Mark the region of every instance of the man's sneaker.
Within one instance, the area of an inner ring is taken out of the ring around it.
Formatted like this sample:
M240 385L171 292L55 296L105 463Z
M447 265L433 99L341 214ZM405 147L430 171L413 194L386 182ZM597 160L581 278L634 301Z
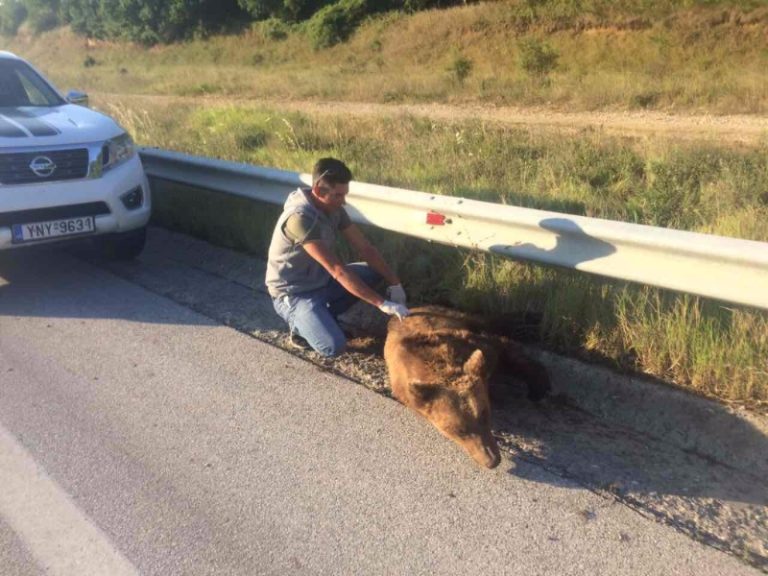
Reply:
M300 350L311 350L311 346L309 344L304 338L299 335L294 333L290 333L286 339L286 343L289 348Z

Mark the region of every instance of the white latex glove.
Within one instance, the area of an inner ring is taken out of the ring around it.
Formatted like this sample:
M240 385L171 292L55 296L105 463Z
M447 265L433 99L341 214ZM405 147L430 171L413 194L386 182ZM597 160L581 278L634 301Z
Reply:
M402 284L397 284L388 287L386 291L387 297L392 301L399 304L404 305L406 304L406 294L403 288Z
M410 314L410 312L407 307L401 304L389 300L385 300L379 307L381 311L389 315L393 315L398 317L402 322L402 319Z

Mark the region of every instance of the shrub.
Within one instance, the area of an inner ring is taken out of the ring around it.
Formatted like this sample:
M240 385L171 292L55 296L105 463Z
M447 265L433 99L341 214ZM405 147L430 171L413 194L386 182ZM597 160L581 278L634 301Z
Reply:
M283 2L280 0L237 0L239 6L246 11L257 20L270 17L280 13L283 8Z
M473 62L469 59L459 54L455 58L447 70L459 84L463 84L466 79L471 73L473 66Z
M76 33L101 38L126 39L149 45L160 42L170 42L185 39L202 38L213 32L222 30L228 25L235 24L246 15L240 8L236 0L165 0L161 2L155 0L23 0L28 4L33 1L37 4L43 4L49 12L55 4L54 16L60 13L63 22L71 23L73 29ZM30 7L30 22L35 11Z
M519 43L520 55L520 63L522 67L529 75L541 78L546 78L557 66L557 62L559 55L551 46L540 40L533 38L528 38L523 40Z
M270 18L260 23L260 27L262 34L266 39L278 41L286 39L288 35L288 25L284 22L276 18Z
M15 35L20 25L27 18L27 10L26 6L17 0L8 0L0 5L0 34L7 36Z
M60 23L58 15L53 9L48 8L44 8L39 11L31 12L27 18L27 21L34 33L39 33L47 31L57 27Z
M443 8L459 4L466 4L468 0L403 0L400 2L392 2L396 5L402 4L403 9L410 12L415 12L420 10L424 10L432 8Z
M635 107L646 108L651 108L657 105L659 100L664 95L660 92L655 90L649 90L633 95L630 100L631 105Z
M327 48L347 40L362 19L366 14L366 0L341 0L336 3L325 7L316 13L310 20L308 24L308 31L312 44L315 49Z

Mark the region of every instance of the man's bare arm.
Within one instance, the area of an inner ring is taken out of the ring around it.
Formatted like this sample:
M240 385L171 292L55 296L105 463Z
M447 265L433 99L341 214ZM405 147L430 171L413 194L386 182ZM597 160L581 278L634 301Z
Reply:
M353 272L346 268L344 265L329 247L322 241L314 241L303 244L306 252L322 266L336 280L350 293L374 306L379 307L385 300L377 292L372 289Z
M389 286L400 284L398 276L393 272L380 253L367 239L356 224L352 224L341 231L345 238L356 252L360 258L366 262L377 272L384 278Z

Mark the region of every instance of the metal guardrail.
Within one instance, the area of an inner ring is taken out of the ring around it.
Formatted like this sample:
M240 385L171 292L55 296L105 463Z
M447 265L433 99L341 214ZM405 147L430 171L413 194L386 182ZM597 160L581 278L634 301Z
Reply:
M347 209L353 221L440 243L491 252L512 258L558 266L751 306L768 309L768 243L716 236L517 207L356 182L351 182ZM299 185L312 183L310 175L265 168L160 150L143 148L140 152L148 176L275 204L282 205L287 195Z

